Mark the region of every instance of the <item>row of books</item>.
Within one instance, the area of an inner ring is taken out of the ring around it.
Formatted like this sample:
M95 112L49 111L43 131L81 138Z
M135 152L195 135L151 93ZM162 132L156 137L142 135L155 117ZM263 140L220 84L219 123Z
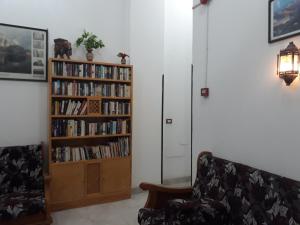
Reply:
M62 76L83 77L96 78L105 79L109 79L126 81L130 81L131 77L130 76L130 70L129 68L113 66L109 66L90 64L71 63L67 62L54 62L53 65L53 74L56 76Z
M130 115L131 113L131 103L127 102L111 101L102 101L101 108L101 113L104 115Z
M87 113L87 101L66 100L59 101L57 100L52 103L52 115L86 115Z
M131 86L130 86L126 84L102 84L91 82L73 82L57 80L52 82L52 92L54 95L73 96L95 96L116 97L130 97L130 92Z
M52 149L52 161L55 162L62 162L77 161L84 160L101 159L119 157L125 157L129 156L130 152L129 138L119 138L117 142L109 142L105 145L92 146L74 147L67 146L61 147L57 147Z
M105 122L91 122L83 120L53 120L52 123L52 136L55 137L69 137L86 136L103 135L107 135L126 134L130 132L130 121L126 119L127 120L122 120L117 120Z

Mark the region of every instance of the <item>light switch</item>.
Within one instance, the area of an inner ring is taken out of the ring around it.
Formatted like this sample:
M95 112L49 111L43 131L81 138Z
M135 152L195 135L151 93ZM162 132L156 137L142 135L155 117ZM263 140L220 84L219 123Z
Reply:
M172 124L173 122L173 120L171 119L166 119L166 124Z

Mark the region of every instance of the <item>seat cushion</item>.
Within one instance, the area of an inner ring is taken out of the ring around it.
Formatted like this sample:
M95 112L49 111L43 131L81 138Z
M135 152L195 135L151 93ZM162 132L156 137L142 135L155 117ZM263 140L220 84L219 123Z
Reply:
M159 210L147 209L140 209L138 220L141 225L198 225L224 225L228 223L228 214L225 206L221 203L217 201L210 199L203 199L187 201L182 199L176 199L168 202L167 207L163 209Z
M140 225L166 225L168 224L166 220L165 212L164 208L163 210L158 210L146 208L143 208L139 210L138 217L138 221Z
M166 209L166 217L171 221L176 221L175 225L176 224L187 225L207 225L205 224L214 225L223 225L227 224L228 220L228 214L225 206L220 202L212 199L206 198L201 198L203 199L187 201L186 200L178 199L172 200L168 202L168 206Z
M14 193L4 194L0 195L0 220L3 220L14 219L18 217L34 214L44 210L44 201L45 203L44 194L42 191L31 191L33 192Z

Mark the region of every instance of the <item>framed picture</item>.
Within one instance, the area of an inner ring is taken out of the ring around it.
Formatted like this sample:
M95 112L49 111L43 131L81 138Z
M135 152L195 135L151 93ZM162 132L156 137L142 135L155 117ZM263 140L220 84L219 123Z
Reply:
M47 70L48 48L48 31L46 30L34 28L20 26L4 24L0 23L0 79L16 80L37 81L42 81L47 82Z
M300 0L269 0L269 43L281 40L300 34Z

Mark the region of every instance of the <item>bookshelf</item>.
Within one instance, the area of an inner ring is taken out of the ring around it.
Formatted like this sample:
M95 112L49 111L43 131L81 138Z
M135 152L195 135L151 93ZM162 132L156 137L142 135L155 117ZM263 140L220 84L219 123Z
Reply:
M49 171L52 178L50 185L50 206L53 211L130 198L131 194L132 130L132 89L133 67L129 65L123 65L119 64L50 58L48 62L49 88Z

